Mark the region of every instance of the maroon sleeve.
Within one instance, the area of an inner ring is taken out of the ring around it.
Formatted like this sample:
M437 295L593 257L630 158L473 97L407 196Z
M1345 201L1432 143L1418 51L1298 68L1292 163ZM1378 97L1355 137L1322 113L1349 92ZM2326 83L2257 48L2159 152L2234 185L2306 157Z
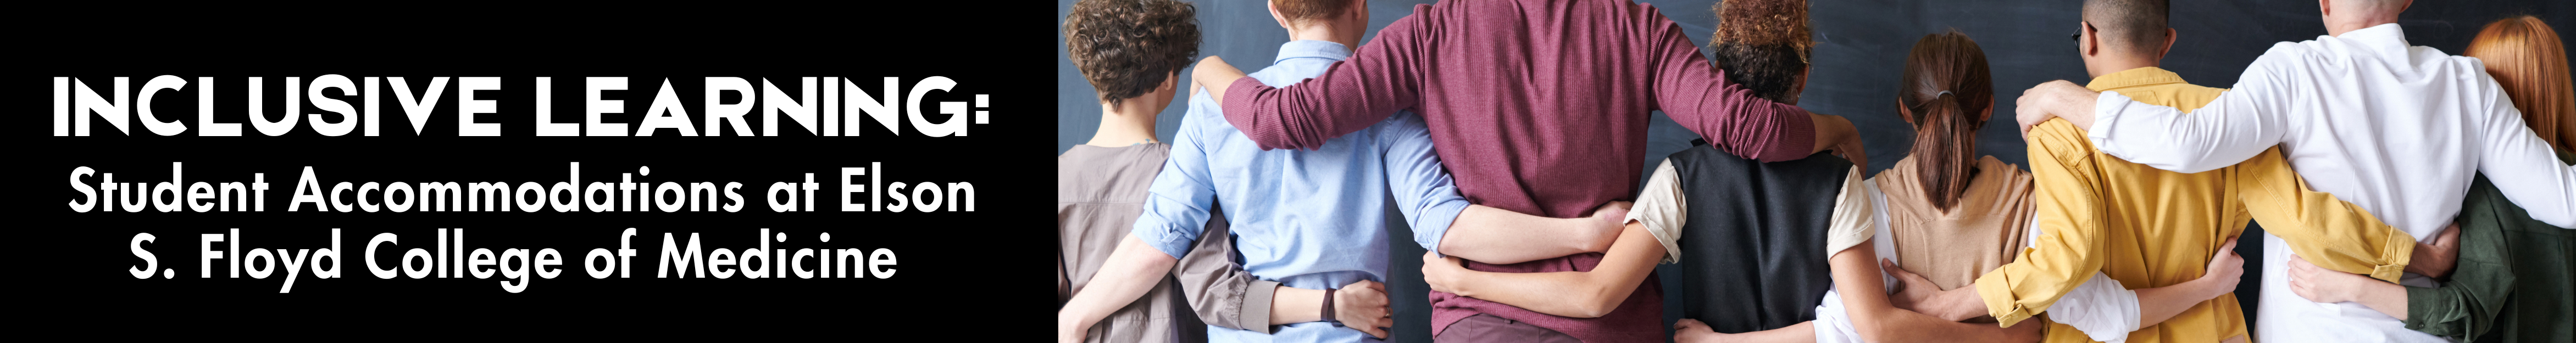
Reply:
M1263 149L1305 149L1319 146L1327 140L1369 127L1398 111L1413 108L1420 98L1420 84L1426 41L1433 33L1420 21L1428 5L1417 5L1415 15L1399 19L1378 32L1374 40L1358 48L1350 58L1334 64L1323 74L1286 88L1272 88L1251 77L1237 79L1223 96L1222 111L1228 122Z
M1675 23L1649 8L1637 22L1650 26L1641 31L1655 65L1654 96L1657 107L1682 126L1706 138L1713 146L1735 155L1770 162L1801 159L1813 153L1814 127L1808 112L1798 107L1774 102L1753 96L1749 90L1728 81L1722 71L1712 66Z

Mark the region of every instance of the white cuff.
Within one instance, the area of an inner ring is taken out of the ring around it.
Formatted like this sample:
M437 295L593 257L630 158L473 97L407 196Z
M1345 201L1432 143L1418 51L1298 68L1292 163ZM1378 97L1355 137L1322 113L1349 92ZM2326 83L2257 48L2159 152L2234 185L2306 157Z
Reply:
M2132 331L2139 329L2140 305L2135 291L2124 288L2120 282L2110 278L2105 274L2097 272L2085 282L2069 292L2047 310L2052 321L2069 325L2081 331L2094 341L2110 343L2123 343Z
M1666 249L1667 253L1658 264L1676 263L1679 257L1678 240L1687 218L1687 199L1679 193L1683 191L1678 182L1675 170L1669 160L1660 162L1633 204L1623 223L1631 221L1639 223Z
M1815 318L1811 325L1815 332L1816 342L1821 343L1859 343L1863 342L1845 309L1837 291L1829 289L1815 310Z

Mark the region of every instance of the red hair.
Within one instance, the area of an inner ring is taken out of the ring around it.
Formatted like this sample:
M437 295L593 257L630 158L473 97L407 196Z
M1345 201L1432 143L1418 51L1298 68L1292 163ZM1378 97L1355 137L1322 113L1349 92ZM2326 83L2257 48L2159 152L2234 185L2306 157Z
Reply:
M2569 150L2576 141L2576 122L2568 118L2576 113L2576 86L2572 86L2568 59L2560 36L2536 17L2525 15L2495 21L2486 26L2467 48L2464 55L2481 59L2487 71L2500 85L2522 113L2527 124L2545 141L2560 150Z

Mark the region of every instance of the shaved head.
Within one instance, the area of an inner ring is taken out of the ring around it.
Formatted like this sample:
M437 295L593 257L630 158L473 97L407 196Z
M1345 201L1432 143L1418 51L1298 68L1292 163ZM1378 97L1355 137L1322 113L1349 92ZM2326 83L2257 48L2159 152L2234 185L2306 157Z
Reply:
M2386 24L2396 23L2401 12L2411 5L2412 0L2320 0L2320 9L2329 34L2339 36L2346 32Z
M2349 4L2352 9L2362 12L2366 12L2370 15L2381 15L2393 17L2411 4L2412 0L2336 0L2335 3Z
M2159 53L2164 46L2168 27L2169 3L2165 0L2087 0L2083 6L2083 19L2097 29L2103 45L2125 53ZM2349 1L2396 1L2392 0L2344 0Z
M2402 7L2412 0L2348 0L2367 7L2385 8Z

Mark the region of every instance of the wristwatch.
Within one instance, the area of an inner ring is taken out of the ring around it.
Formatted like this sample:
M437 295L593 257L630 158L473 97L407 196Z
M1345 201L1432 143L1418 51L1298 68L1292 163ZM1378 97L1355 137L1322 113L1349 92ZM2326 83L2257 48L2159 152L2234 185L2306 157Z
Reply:
M1338 326L1345 326L1337 320L1334 309L1334 294L1337 289L1324 289L1325 292L1323 298L1321 313L1322 321Z

